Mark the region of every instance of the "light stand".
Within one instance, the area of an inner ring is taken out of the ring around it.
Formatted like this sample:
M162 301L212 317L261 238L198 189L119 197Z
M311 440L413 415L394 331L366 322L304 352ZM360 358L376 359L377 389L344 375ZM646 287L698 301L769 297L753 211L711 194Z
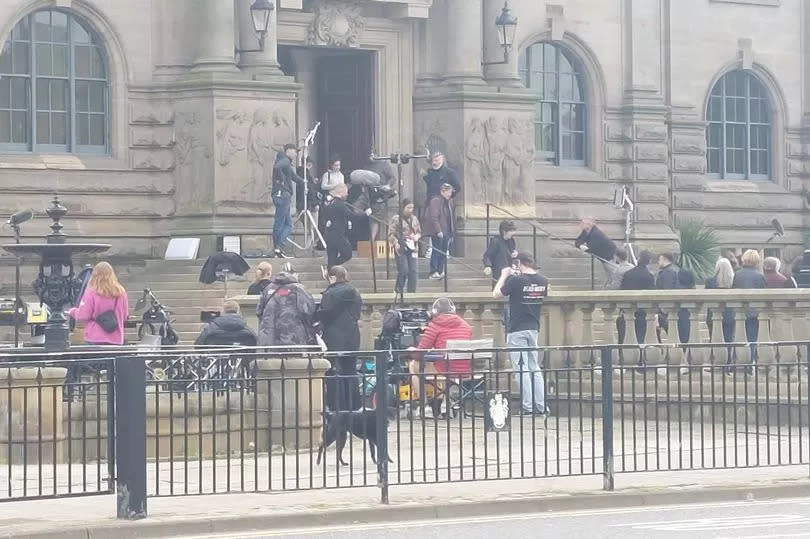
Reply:
M326 243L309 208L308 198L309 188L309 181L306 167L309 154L309 148L313 143L314 139L321 124L319 120L308 133L304 140L302 151L303 173L304 182L303 191L303 210L297 215L296 220L300 219L303 223L303 227L304 246L299 245L289 238L287 240L297 248L301 250L309 249L315 244L316 240L320 240L321 244L326 248ZM313 227L310 232L309 226Z
M372 153L370 157L370 161L388 161L393 164L397 165L397 180L398 184L397 193L397 214L400 220L397 240L400 247L404 244L403 237L403 229L401 216L402 206L402 195L404 186L404 182L402 172L403 166L415 159L427 159L429 156L429 152L426 146L424 153L416 155L410 154L393 153L389 156L376 156ZM400 302L404 303L404 287L398 292ZM397 293L395 290L395 295L394 302L397 303Z
M21 267L20 269L21 259L19 256L15 256L15 303L14 326L14 347L18 349L20 338L20 318L24 311L22 307L21 292ZM14 232L15 244L21 244L21 234L19 224L9 224Z
M621 190L617 189L614 195L614 206L618 209L625 210L625 244L628 254L634 265L637 265L637 261L630 238L632 233L633 223L632 218L634 210L634 203L630 197L626 186L622 186Z

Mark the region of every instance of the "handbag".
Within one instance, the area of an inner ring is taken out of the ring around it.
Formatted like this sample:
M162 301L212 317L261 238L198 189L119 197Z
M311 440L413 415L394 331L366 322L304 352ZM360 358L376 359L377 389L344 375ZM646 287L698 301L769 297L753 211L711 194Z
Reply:
M116 298L114 308L103 312L95 317L95 322L107 333L113 333L118 330L119 325L116 311L118 303L118 298Z

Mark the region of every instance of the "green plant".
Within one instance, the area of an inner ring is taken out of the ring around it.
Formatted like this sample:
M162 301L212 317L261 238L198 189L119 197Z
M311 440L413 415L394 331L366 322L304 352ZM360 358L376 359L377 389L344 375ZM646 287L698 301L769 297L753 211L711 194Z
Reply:
M693 271L697 280L703 280L713 275L716 261L719 255L720 247L720 242L714 229L705 226L702 222L695 220L687 220L679 223L676 227L679 237L678 241L680 254L679 261L679 266Z

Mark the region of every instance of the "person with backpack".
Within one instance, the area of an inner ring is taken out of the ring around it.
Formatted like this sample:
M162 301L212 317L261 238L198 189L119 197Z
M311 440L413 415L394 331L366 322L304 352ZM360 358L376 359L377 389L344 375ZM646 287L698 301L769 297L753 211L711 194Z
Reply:
M129 309L128 298L125 290L118 280L112 266L106 262L100 262L93 268L89 283L78 306L67 311L67 315L77 321L86 323L84 334L85 343L91 345L114 345L121 346L124 342L124 324L128 316Z
M313 325L316 308L314 299L293 273L282 272L272 278L271 282L263 291L257 307L257 315L259 319L258 346L303 346L312 345L316 343Z

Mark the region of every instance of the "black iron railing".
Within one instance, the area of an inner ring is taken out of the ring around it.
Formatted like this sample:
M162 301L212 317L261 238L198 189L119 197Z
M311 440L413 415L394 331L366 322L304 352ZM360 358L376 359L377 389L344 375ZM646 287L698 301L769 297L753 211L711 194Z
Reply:
M650 347L642 345L518 348L471 348L446 351L375 351L325 354L317 350L206 349L120 350L83 356L30 356L0 364L5 377L0 393L0 456L4 457L0 500L109 493L114 489L128 496L118 515L131 518L146 513L144 497L379 486L385 503L392 485L588 475L603 475L605 489L612 489L616 473L797 465L810 465L810 342L757 343L780 350L769 364L726 363L727 349L750 349L750 344L653 345L674 353L659 355L674 362L646 365L637 361ZM684 348L696 362L673 360ZM60 381L60 369L72 369L73 376ZM536 364L566 366L535 369Z

